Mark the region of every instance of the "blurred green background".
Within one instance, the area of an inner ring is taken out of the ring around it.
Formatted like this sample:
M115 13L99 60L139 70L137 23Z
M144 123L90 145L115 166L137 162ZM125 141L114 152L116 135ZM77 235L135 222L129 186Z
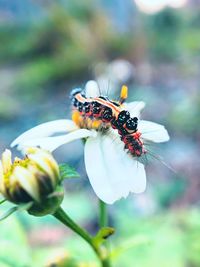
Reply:
M110 96L118 97L120 86L125 83L130 89L129 101L142 100L146 102L146 108L142 114L143 118L165 124L171 136L170 142L152 148L153 153L162 156L164 160L175 172L158 161L150 158L146 167L148 179L147 191L140 195L133 195L109 207L110 225L116 227L116 235L112 237L112 258L114 267L153 267L157 266L170 267L200 267L200 176L199 152L200 138L200 96L199 92L200 80L200 1L168 0L155 1L139 0L51 0L0 0L0 152L10 145L12 140L24 131L40 123L59 118L70 118L70 108L69 93L72 88L83 86L87 80L96 79L102 88L108 87ZM53 217L37 218L31 217L24 213L20 213L13 216L0 224L0 267L44 267L56 257L69 259L65 266L86 266L75 264L83 262L92 264L87 266L98 266L95 256L86 243L61 226ZM59 148L54 154L60 162L67 162L76 167L82 178L66 182L66 198L63 206L70 215L94 234L97 229L97 201L86 176L83 161L83 149L80 141ZM8 209L7 204L0 211Z

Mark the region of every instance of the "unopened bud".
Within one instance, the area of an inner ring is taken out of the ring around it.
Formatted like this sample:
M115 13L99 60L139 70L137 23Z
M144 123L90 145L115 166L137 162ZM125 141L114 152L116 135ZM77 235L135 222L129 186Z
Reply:
M2 155L2 159L0 162L0 193L8 200L16 204L32 203L31 207L28 210L29 213L38 216L42 216L48 214L54 213L56 209L60 206L63 198L63 189L61 186L61 181L60 177L58 164L50 153L44 150L37 148L30 148L27 150L27 154L24 159L15 158L12 164L12 156L10 150L5 150Z

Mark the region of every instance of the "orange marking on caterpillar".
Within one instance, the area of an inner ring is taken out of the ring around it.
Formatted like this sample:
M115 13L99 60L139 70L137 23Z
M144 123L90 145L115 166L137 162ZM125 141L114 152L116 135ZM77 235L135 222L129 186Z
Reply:
M104 128L108 128L111 126L112 128L117 130L119 134L122 141L124 142L125 146L133 156L139 157L146 152L143 142L140 140L141 134L137 129L138 121L138 117L131 117L129 112L122 108L122 104L128 96L128 88L124 85L121 90L121 97L119 102L112 102L106 97L101 96L93 98L86 98L81 89L77 89L73 90L71 94L72 98L72 104L74 108L80 115L82 119L78 118L77 114L73 115L75 123L80 122L80 127L84 127L88 128L92 127L97 130L103 126Z

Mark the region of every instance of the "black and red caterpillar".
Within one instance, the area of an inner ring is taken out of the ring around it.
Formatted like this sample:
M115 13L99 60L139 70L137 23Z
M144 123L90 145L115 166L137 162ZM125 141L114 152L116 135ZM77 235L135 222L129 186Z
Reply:
M134 156L140 157L142 154L146 153L143 143L140 139L141 133L139 133L137 129L138 123L138 117L131 117L129 112L122 108L122 104L126 98L121 97L121 100L118 102L109 100L107 97L100 96L95 98L87 98L83 92L83 90L78 88L79 89L74 89L71 93L72 103L73 107L78 111L83 118L87 118L99 120L105 124L109 124L112 128L118 130L121 139L124 143L127 150Z

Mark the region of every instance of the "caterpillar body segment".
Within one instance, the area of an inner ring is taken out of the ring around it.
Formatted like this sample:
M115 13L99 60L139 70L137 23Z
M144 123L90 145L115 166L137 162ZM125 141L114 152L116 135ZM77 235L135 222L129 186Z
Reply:
M139 157L146 152L144 145L140 138L141 133L139 133L137 128L138 124L138 117L131 117L129 111L125 110L122 105L128 95L128 91L127 87L123 86L122 88L120 102L112 101L104 96L86 98L85 94L80 88L74 89L71 93L72 104L75 111L78 111L82 119L102 122L106 127L111 127L117 130L119 135L121 139L124 143L127 150L134 156Z

